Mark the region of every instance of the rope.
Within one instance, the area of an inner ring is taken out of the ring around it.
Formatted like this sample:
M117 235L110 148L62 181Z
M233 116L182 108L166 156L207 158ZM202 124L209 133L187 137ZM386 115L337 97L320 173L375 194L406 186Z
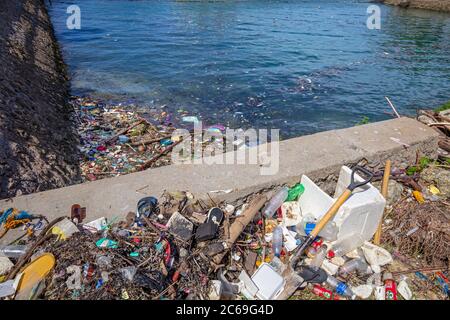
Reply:
M27 223L31 222L32 216L25 211L20 211L14 208L10 208L5 211L0 213L1 214L0 219L0 225L3 225L3 229L0 233L0 239L11 229L17 228L18 226L27 224ZM31 231L28 227L27 232L28 234L32 233L32 229Z

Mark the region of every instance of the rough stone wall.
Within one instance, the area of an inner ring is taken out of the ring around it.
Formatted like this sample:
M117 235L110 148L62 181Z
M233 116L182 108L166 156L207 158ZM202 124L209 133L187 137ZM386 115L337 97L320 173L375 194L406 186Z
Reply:
M72 112L67 103L69 95L69 86L64 64L54 35L52 26L43 0L0 0L0 198L10 197L65 186L78 181L79 177L77 146L78 140L72 120Z
M406 8L411 8L424 9L433 10L437 11L450 12L450 0L381 0L386 4L394 5Z

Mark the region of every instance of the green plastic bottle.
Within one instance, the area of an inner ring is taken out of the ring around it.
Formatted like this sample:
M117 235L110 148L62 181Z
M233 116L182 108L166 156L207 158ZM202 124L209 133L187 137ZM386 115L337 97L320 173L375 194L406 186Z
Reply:
M294 187L289 189L288 194L286 201L293 201L297 200L299 196L300 196L304 193L305 189L302 183L295 185Z

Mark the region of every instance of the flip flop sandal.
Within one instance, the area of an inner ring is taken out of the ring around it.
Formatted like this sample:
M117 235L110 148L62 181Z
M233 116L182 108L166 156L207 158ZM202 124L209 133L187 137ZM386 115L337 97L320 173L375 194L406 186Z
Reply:
M224 217L224 213L223 212L220 208L214 207L209 210L206 222L205 223L211 222L217 225L217 229L219 227Z
M214 207L209 210L206 222L202 224L197 228L195 237L198 242L214 239L219 229L219 227L224 217L224 213L220 208Z
M154 213L157 207L158 201L155 197L146 197L139 200L139 201L137 205L137 215L136 213L137 218L144 216L148 218L152 214Z

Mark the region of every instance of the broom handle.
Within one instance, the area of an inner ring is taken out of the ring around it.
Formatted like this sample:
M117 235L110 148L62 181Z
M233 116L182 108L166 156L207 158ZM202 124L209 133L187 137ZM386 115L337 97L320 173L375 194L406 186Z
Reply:
M388 184L390 176L391 168L391 161L387 159L386 163L383 178L381 190L383 196L387 201L388 189ZM382 217L379 223L376 233L375 233L373 242L375 245L379 245L381 241L382 224L383 218L384 217Z
M323 217L316 225L312 232L310 234L314 239L324 227L335 215L344 202L349 198L352 193L352 191L348 189L346 189L331 207Z

